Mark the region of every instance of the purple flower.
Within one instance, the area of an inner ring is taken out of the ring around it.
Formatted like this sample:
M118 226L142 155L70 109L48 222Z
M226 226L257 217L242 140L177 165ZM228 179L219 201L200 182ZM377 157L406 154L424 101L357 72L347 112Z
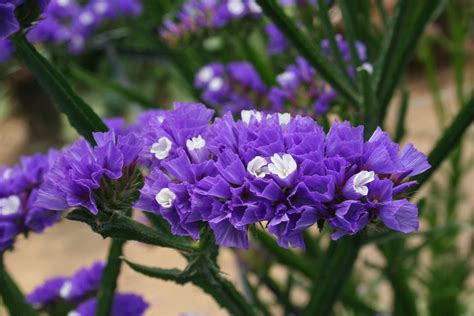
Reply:
M10 40L6 39L0 39L0 64L5 62L9 60L11 57L14 51L14 47Z
M79 270L62 285L59 292L59 296L63 299L73 301L79 301L84 298L96 292L99 288L105 266L103 262L99 261L94 263L89 267L84 267Z
M271 23L267 24L265 30L269 39L268 44L268 52L271 54L275 54L285 52L288 46L288 45L287 41L285 37L275 24Z
M60 211L75 207L83 207L89 210L94 215L98 214L99 210L96 200L95 194L100 194L101 184L105 181L112 181L120 179L125 175L126 180L133 181L126 177L133 173L139 154L142 149L141 141L133 134L121 135L116 136L114 132L94 133L94 138L97 144L94 148L83 139L77 141L59 157L54 165L45 176L45 180L38 193L38 197L35 206Z
M0 0L0 40L5 39L15 32L19 31L20 27L15 15L15 10L17 5L15 2L17 1L5 0Z
M255 104L258 104L266 94L267 88L254 68L253 65L247 62L233 62L226 65L213 63L205 66L198 71L195 80L195 86L203 90L202 95L203 99L208 103L216 107L222 108L223 112L229 111L238 112L244 109L250 109L255 108Z
M142 316L150 305L140 296L135 294L131 294L117 293L114 298L114 299L110 316ZM79 305L70 315L85 316L94 316L96 311L97 305L97 298L91 298L84 302Z
M170 125L163 128L169 116L173 118L173 125L179 126L181 122L189 120L190 113L178 108L166 114L164 122L160 126L149 127L159 138L166 137L170 142L157 142L155 154L161 154L151 166L151 172L147 177L136 207L160 215L170 223L173 234L190 236L198 240L200 223L207 223L214 232L218 245L246 248L248 244L248 230L251 225L266 222L266 229L277 237L278 243L283 247L293 246L304 247L301 232L321 220L327 221L334 232L333 239L355 234L366 227L367 223L379 220L389 228L407 233L418 229L417 207L402 199L398 199L398 194L414 183L403 179L428 167L425 156L417 151L410 145L400 153L399 146L392 141L387 134L378 129L368 141L364 141L363 126L353 127L347 122L334 122L327 136L315 121L308 117L293 117L289 114L265 114L251 110L242 111L240 120L235 121L229 113L209 124L210 115L199 128L176 139ZM205 109L199 107L194 112L197 119ZM392 161L388 166L382 165L379 161Z
M0 221L1 229L0 253L13 245L16 235L22 232L34 231L39 233L59 220L59 215L46 209L34 205L35 201L36 203L38 188L43 184L44 176L60 153L51 149L47 155L38 154L27 157L21 157L21 163L12 167L4 167L0 168Z
M40 286L35 288L26 298L28 303L33 305L37 308L41 308L50 303L57 301L60 297L60 293L61 289L64 285L68 278L64 277L56 277L46 281Z

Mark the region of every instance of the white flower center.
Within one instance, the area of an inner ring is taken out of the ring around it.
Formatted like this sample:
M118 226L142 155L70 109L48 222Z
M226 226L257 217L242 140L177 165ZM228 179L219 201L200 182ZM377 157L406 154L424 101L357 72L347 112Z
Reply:
M212 79L209 84L209 90L214 91L214 92L219 91L222 87L224 83L224 81L223 79L219 77L216 77Z
M156 117L159 122L162 123L165 119L165 117L161 115L159 115Z
M208 66L204 66L199 72L198 75L198 79L203 82L207 83L208 82L212 79L214 74L212 68Z
M205 138L204 140L200 135L197 136L187 140L186 143L188 150L195 150L203 148L206 144Z
M104 1L99 1L101 2L97 2L94 6L94 10L96 13L101 15L102 14L106 13L108 9L108 4Z
M169 189L167 188L162 188L159 193L155 196L155 200L157 201L159 205L165 208L169 208L172 206L173 202L176 198L176 194Z
M291 114L287 113L282 113L284 114L278 113L278 118L280 126L281 125L287 125L291 120Z
M375 180L375 173L372 171L361 171L354 177L353 186L354 191L364 196L368 195L368 188L366 185L371 182Z
M155 155L156 158L161 160L167 158L171 149L172 145L172 142L166 137L160 137L157 142L153 144L150 150L151 153Z
M366 62L362 64L358 69L359 70L363 70L370 74L374 73L373 72L373 65L369 63Z
M260 156L256 156L248 163L247 167L247 171L251 174L256 177L262 178L266 176L269 172L266 159Z
M57 0L57 4L62 7L66 7L67 6L70 4L70 0Z
M241 118L244 123L249 124L252 117L256 117L255 118L259 123L262 119L262 113L258 111L250 110L242 110L241 113Z
M68 281L66 281L61 288L59 293L60 297L64 298L68 298L72 290L72 282Z
M297 169L297 165L296 162L290 154L283 154L285 155L281 156L278 154L274 154L271 158L272 164L271 162L268 166L270 173L277 175L280 179L284 179L288 177L290 175Z
M291 83L294 79L295 81L295 74L292 72L286 71L277 76L277 80L280 85L284 87Z
M5 216L14 214L18 212L20 208L21 202L19 197L14 195L4 198L0 199L0 215L4 215Z
M87 26L91 25L94 21L94 15L90 12L84 12L80 14L79 19L80 23L85 26Z
M82 316L80 313L74 310L72 311L71 311L66 315L69 316Z
M249 8L252 13L258 14L262 13L262 10L260 6L253 0L251 0L249 3Z
M13 173L11 169L7 169L3 172L2 177L5 181L6 180L10 179L12 175L12 173Z
M245 10L245 6L242 0L230 0L227 5L227 8L230 13L235 16L241 15L244 11Z

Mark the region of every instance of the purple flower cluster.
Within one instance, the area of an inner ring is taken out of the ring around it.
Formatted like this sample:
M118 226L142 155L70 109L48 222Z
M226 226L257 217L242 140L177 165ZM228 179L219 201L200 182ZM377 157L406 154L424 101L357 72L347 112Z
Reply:
M34 43L40 42L63 43L67 45L72 53L80 53L85 48L87 41L94 33L99 28L107 22L112 21L125 16L135 16L141 14L142 10L141 4L139 0L90 0L83 5L79 2L75 0L51 0L43 15L43 19L37 23L28 34L28 39Z
M246 18L259 18L262 12L261 8L257 4L255 0L187 0L176 15L174 20L167 19L159 30L160 35L165 41L174 46L184 41L191 36L200 33L206 33L226 26L230 24L234 21Z
M303 57L298 57L295 64L289 65L285 71L277 76L278 86L271 89L268 96L274 110L280 111L290 109L295 112L305 114L311 114L320 115L326 113L330 106L336 98L338 93L322 80L316 78L316 71Z
M202 105L176 103L175 110L165 113L161 123L148 125L143 158L149 160L150 170L136 207L160 215L171 224L173 234L191 236L198 240L200 226L206 222L213 231L218 245L248 248L248 227L258 223L264 224L267 230L276 236L281 247L304 247L302 231L318 222L325 221L331 227L333 239L355 234L372 222L380 221L388 228L406 233L418 230L418 208L400 196L402 192L416 182L406 179L430 168L425 156L409 144L403 150L378 128L368 140L364 141L364 126L353 127L347 122L335 121L327 135L312 118L299 116L293 117L288 113L266 115L253 110L242 111L242 118L236 121L229 113L211 123L213 112Z
M111 193L100 189L108 186L108 181L117 181L122 178L125 182L130 181L129 177L134 174L137 160L142 147L141 141L132 133L117 136L113 130L105 133L94 133L94 138L97 144L94 148L83 139L77 141L58 158L53 166L45 176L45 180L38 193L38 198L35 205L53 210L64 210L76 207L82 207L87 209L93 214L98 214L99 210L98 204L100 201L102 209L107 208L108 197L103 194ZM119 198L126 198L121 195L113 195ZM116 185L113 190L120 190ZM125 191L119 194L128 194Z
M57 277L47 280L43 284L32 291L27 297L27 301L37 309L43 311L47 311L54 306L62 304L67 308L75 310L69 311L68 315L83 316L95 315L96 303L96 298L94 297L99 289L105 265L103 262L95 262L89 267L83 267L70 277ZM148 306L141 296L133 294L126 294L116 293L111 315L116 316L128 315L135 316L143 315Z
M223 112L231 111L236 112L246 109L254 109L256 104L261 104L263 98L266 96L267 88L254 68L251 63L243 62L233 62L226 65L214 63L207 65L200 69L195 78L195 86L203 91L202 96L203 100L212 106L221 108Z
M13 246L17 235L30 231L41 232L46 228L54 224L60 217L58 213L35 205L37 199L39 186L43 183L45 173L48 171L59 154L57 151L51 150L47 155L38 154L28 157L22 157L20 164L10 167L0 167L0 253Z

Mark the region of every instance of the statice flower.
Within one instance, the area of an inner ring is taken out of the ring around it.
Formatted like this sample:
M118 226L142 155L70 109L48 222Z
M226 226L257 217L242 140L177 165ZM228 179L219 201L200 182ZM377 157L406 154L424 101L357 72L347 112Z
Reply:
M337 94L335 90L331 88L328 84L316 76L316 71L303 57L298 57L295 64L289 65L286 70L277 76L278 86L272 87L268 95L272 108L277 111L282 111L289 108L293 112L309 115L320 115L327 112L331 104L335 101Z
M39 233L56 222L61 217L57 213L35 205L37 199L39 187L43 184L45 174L51 167L56 158L59 156L59 152L52 150L47 154L38 154L27 157L22 157L20 163L12 167L0 167L0 253L13 246L16 236L21 233L27 233L31 231Z
M142 13L142 7L139 0L128 1L120 0L90 0L85 3L79 2L75 0L51 0L45 11L42 15L42 19L32 28L28 34L28 39L34 43L44 43L65 44L72 53L79 53L84 50L89 40L99 28L108 22L127 16L136 16Z
M5 62L9 60L11 57L14 51L14 47L10 40L6 39L0 39L0 64Z
M205 121L196 118L209 117L204 106L196 104L187 105L193 110L183 111L184 104L179 104L176 110L169 112L156 132L157 137L164 134L165 125L173 123L188 127L185 134L172 135L183 129L169 130L152 145L145 148L155 154L150 173L147 177L136 207L160 215L170 223L174 234L199 238L199 228L204 222L213 230L217 244L225 246L248 248L248 231L250 226L260 223L271 233L276 236L281 247L304 247L302 231L319 222L327 222L332 231L333 239L355 234L371 223L381 222L388 228L406 233L418 230L417 208L402 196L402 192L415 183L406 178L423 172L430 167L425 156L409 144L401 151L385 132L377 129L368 141L363 141L364 126L353 127L347 122L340 123L335 121L327 135L312 118L300 116L292 117L289 113L265 114L252 110L242 111L240 120L235 120L230 113L216 119L213 124L204 125Z
M247 62L232 62L226 65L215 63L209 64L201 68L196 75L195 82L195 86L203 91L202 96L203 100L214 107L218 107L224 112L231 111L237 113L245 109L253 109L256 105L261 103L267 92L267 88L254 68L253 65Z
M15 10L17 6L22 2L18 0L0 0L0 40L6 39L8 37L12 34L20 30L20 25L16 18L15 14Z
M270 23L266 25L265 30L268 37L268 53L273 54L281 53L287 50L288 46L287 40L286 39L284 35L278 28L275 24L271 23Z
M96 296L98 292L103 275L105 263L101 261L97 261L90 266L81 268L70 277L62 276L49 279L32 291L27 297L27 302L39 311L49 313L58 313L70 315L94 315L96 304ZM140 296L133 294L128 294L116 293L111 315L115 316L128 315L143 315L144 311L148 308L148 304Z
M192 36L201 36L226 26L237 20L260 18L262 11L255 0L187 0L180 9L173 19L166 19L159 31L161 37L168 43L174 46L184 42Z
M110 212L117 210L122 210L129 200L131 194L130 190L135 189L137 172L136 163L142 147L141 142L134 134L120 135L116 136L114 131L93 134L97 146L92 146L83 139L78 140L65 151L45 176L45 180L38 193L37 206L59 211L81 207L87 209L90 213L97 215L99 211Z
M150 305L140 296L135 294L131 294L117 293L114 298L114 299L110 316L142 316ZM81 304L73 311L68 314L68 316L93 316L96 314L97 302L97 298L91 298Z
M349 43L345 40L341 34L336 34L335 36L336 42L341 53L343 60L347 65L347 71L353 78L355 70L354 67L354 62L352 59L350 52ZM361 62L365 62L367 59L367 49L365 45L359 41L355 41L355 48L358 56ZM322 39L321 44L322 54L333 62L334 60L329 41L328 39Z

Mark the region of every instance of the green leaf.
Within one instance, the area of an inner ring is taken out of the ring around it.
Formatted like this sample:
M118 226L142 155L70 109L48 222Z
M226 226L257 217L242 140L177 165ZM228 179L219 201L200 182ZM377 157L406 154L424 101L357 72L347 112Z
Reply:
M66 114L72 126L91 143L95 144L92 134L94 132L102 132L107 131L107 128L100 118L95 113L74 91L63 74L58 70L33 47L26 39L23 35L18 35L11 38L15 45L17 55L32 72L46 92L50 95L60 111Z
M96 89L98 88L111 91L124 98L130 101L138 104L145 108L158 108L157 104L153 101L138 93L124 86L117 83L104 78L100 78L95 75L90 73L83 69L78 66L73 66L71 70L71 74L76 80L81 82Z
M431 165L430 169L419 175L412 178L419 183L408 190L410 192L416 192L433 174L437 170L441 164L457 146L460 142L465 132L474 120L474 95L461 109L448 127L444 131L442 136L438 140L435 146L428 156L428 160Z
M6 270L3 261L3 255L0 254L0 295L3 299L3 303L9 312L10 315L33 316L37 315L37 314L33 307L26 303L25 299L21 291L10 276Z
M77 209L70 212L66 217L67 219L77 221L83 222L89 225L94 232L101 234L104 238L108 237L129 240L133 240L149 244L163 247L172 248L185 252L190 252L194 250L195 246L189 238L171 235L140 223L128 217L116 212L104 221L101 221L84 209Z
M335 60L337 66L344 79L350 84L357 88L352 80L349 75L347 67L343 59L343 57L338 44L336 40L336 34L332 25L329 14L329 10L325 1L318 1L318 11L321 22L322 27L324 31L326 38L328 39L332 54Z
M445 0L436 0L419 2L407 0L400 0L397 4L394 14L388 25L387 34L383 39L382 48L379 58L375 68L375 90L380 103L379 118L379 122L383 124L389 103L396 87L404 71L406 66L411 59L418 43L426 26L440 13L446 4Z
M264 12L276 25L282 32L290 42L292 42L301 55L316 69L323 78L327 81L344 97L350 102L358 106L361 104L360 98L355 90L347 81L342 79L345 76L342 74L318 53L318 48L300 31L295 23L287 16L278 3L274 0L256 0L257 2L262 8Z

